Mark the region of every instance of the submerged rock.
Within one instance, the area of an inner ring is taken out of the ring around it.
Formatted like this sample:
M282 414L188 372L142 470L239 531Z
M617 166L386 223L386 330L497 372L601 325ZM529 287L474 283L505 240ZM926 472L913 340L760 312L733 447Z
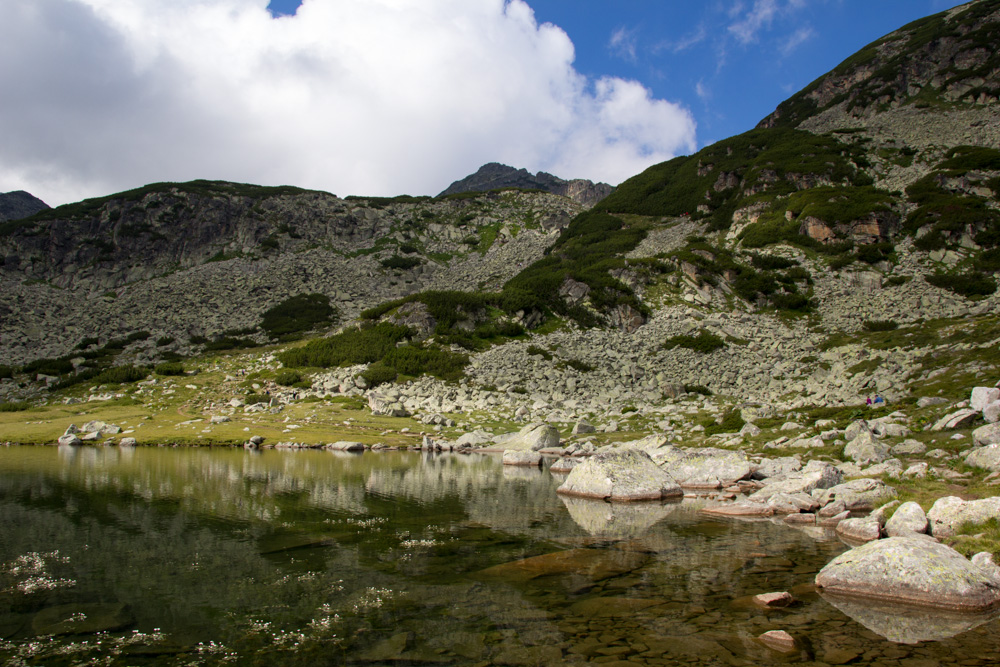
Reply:
M640 552L615 549L580 548L554 552L498 565L482 570L478 575L483 578L500 579L510 581L527 581L540 577L565 574L576 574L588 576L593 582L628 573L646 564L649 558L648 554Z
M822 592L839 596L867 598L885 602L960 611L980 612L1000 607L1000 581L972 563L952 548L925 538L895 537L875 541L841 554L820 571L814 583Z
M62 605L46 608L36 614L32 620L32 630L39 635L90 634L120 630L126 628L134 623L134 617L125 603L86 603Z
M614 501L637 501L656 500L684 495L682 489L670 475L657 466L646 452L629 448L598 454L573 469L566 480L556 491L561 494Z

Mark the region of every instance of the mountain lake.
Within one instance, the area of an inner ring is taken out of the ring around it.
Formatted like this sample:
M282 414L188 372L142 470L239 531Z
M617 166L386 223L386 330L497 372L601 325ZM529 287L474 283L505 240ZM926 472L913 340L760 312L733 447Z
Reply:
M544 469L505 468L497 455L400 452L260 451L220 448L29 447L0 448L0 660L6 665L685 665L854 664L914 667L937 665L994 665L1000 662L1000 629L995 617L956 616L820 597L812 585L816 572L846 548L831 530L788 526L779 520L739 521L702 517L699 498L672 503L615 504L557 496L562 477ZM776 591L792 592L796 604L776 610L756 605L752 596ZM784 650L764 644L759 635L772 630L785 630L796 642Z

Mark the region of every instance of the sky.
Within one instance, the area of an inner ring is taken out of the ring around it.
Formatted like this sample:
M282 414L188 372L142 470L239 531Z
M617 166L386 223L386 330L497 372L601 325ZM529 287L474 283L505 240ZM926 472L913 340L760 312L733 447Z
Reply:
M434 195L487 162L616 184L652 165L750 129L781 102L868 43L913 20L962 3L949 0L0 0L0 192L27 190L52 206L113 193L153 182L207 179L311 188L343 195Z

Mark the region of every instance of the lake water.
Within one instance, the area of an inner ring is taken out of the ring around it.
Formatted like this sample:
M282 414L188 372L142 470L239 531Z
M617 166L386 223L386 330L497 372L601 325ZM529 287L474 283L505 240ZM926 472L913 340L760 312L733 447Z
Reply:
M879 664L917 667L941 664L994 665L1000 662L1000 621L897 611L824 600L811 587L816 571L845 548L829 531L788 527L777 522L741 522L700 517L697 503L624 505L565 499L555 493L562 478L541 470L504 468L496 456L392 452L357 455L320 451L264 452L224 449L11 447L0 449L0 661L8 665L543 665L570 664L643 665ZM758 593L788 590L799 603L781 611L759 609L750 599ZM775 651L755 639L768 630L786 630L798 643L788 654Z

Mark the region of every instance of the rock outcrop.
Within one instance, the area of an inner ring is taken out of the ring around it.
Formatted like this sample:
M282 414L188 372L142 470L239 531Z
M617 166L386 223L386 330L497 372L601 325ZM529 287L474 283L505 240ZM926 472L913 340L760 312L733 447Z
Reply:
M682 496L683 492L675 480L655 464L647 453L637 449L628 448L595 455L573 469L563 484L557 489L558 493L573 496L622 502L653 501Z

